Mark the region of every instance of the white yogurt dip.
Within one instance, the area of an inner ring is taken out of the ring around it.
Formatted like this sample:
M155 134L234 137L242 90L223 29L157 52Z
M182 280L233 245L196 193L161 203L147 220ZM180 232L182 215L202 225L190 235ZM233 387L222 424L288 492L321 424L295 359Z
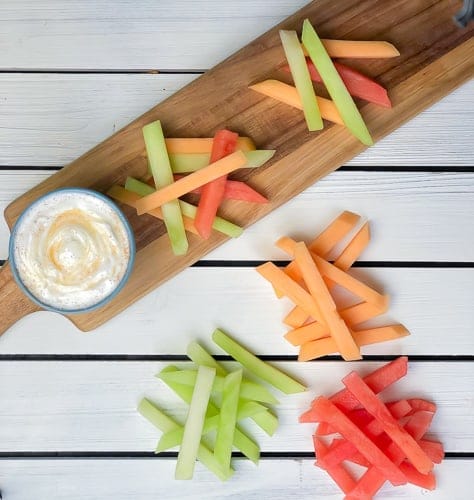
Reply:
M110 295L118 287L125 275L129 264L131 251L128 233L124 223L114 208L101 198L82 190L60 190L47 196L29 208L23 215L16 227L13 244L13 260L20 279L29 292L42 303L55 309L71 311L84 309L94 306Z

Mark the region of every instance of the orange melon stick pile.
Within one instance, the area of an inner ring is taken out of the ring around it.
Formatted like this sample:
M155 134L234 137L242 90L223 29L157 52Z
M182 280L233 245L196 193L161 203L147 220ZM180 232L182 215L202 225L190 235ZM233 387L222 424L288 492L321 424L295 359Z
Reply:
M342 379L345 388L328 398L320 396L313 401L310 408L300 416L300 423L319 423L313 438L316 461L315 465L326 471L345 494L347 500L366 500L372 498L387 480L395 486L410 483L431 490L435 489L436 481L432 470L435 463L439 463L445 458L442 443L424 438L436 411L436 404L420 399L404 399L384 404L377 396L386 388L407 374L407 357L401 357L362 378L354 371ZM361 466L366 469L357 480L345 465L348 461ZM323 436L339 433L328 445Z
M381 327L364 329L360 327L362 323L388 311L389 298L350 275L347 271L369 243L370 239L369 227L367 222L358 229L361 219L359 215L346 211L339 216L309 244L294 241L288 237L283 237L277 242L277 246L287 252L294 259L284 270L269 262L257 267L257 271L272 284L278 297L287 296L296 306L284 319L284 323L292 328L284 337L293 345L299 347L299 361L306 361L337 352L346 360L361 359L360 346L401 338L409 334L402 324L393 324ZM348 307L343 307L337 303L337 298L334 293L337 284L358 297L359 302ZM339 254L333 264L326 259L339 245Z

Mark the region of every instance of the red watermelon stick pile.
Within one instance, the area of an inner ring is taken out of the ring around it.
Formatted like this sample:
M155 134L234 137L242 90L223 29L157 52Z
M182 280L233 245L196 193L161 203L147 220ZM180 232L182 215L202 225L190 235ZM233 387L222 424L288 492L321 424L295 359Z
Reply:
M300 423L319 423L313 437L316 465L326 471L344 493L346 500L372 499L387 480L394 486L410 483L428 490L435 490L436 484L433 467L445 458L442 443L424 438L436 413L436 404L420 399L405 399L384 403L378 396L388 387L406 375L408 366L407 357L400 357L362 378L355 370L341 380L346 388L328 398L321 396L313 401L309 410L301 415ZM347 468L349 461L366 469L357 480Z

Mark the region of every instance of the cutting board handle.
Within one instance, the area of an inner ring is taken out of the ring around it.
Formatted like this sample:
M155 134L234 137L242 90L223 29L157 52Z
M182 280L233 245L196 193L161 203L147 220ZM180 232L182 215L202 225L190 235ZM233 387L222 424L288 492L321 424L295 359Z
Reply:
M13 277L10 265L7 260L0 269L0 336L18 320L29 314L40 310L40 307L27 298L18 286Z

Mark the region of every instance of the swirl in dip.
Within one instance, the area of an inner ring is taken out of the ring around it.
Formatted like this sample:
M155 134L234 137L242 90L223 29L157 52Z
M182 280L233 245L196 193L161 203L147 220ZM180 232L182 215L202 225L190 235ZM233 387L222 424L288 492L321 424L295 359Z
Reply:
M23 215L14 230L13 253L15 268L22 283L35 298L43 304L55 309L69 311L86 309L98 304L114 292L121 283L128 269L131 253L129 234L124 222L116 210L103 198L88 190L69 189L53 192L32 205Z

